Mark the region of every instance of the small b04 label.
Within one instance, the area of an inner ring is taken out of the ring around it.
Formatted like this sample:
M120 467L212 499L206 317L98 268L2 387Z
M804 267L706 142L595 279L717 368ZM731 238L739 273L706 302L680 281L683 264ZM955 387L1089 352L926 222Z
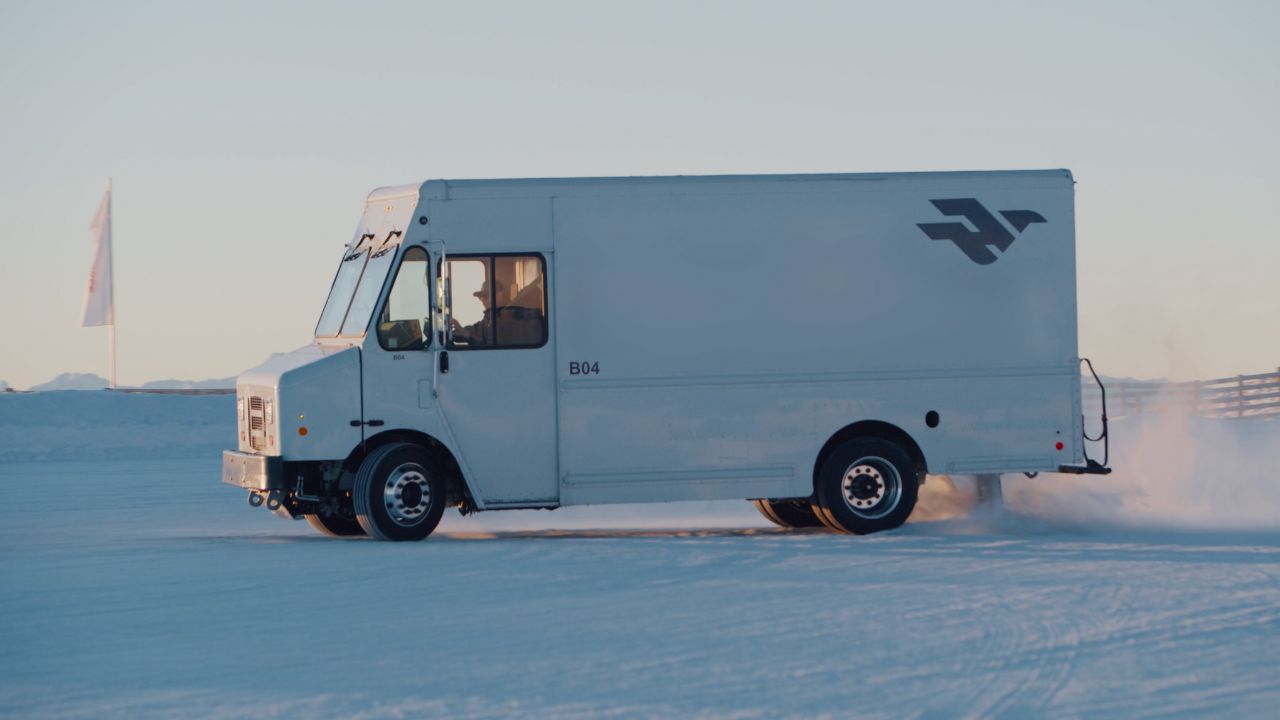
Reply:
M600 375L600 369L598 361L571 361L569 364L569 375Z

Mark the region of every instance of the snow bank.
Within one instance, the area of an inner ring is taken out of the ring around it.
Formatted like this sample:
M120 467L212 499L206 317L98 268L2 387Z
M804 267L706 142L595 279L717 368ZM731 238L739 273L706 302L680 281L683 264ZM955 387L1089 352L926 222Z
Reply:
M131 459L188 457L196 455L217 456L222 449L234 447L234 396L186 396L118 393L105 391L65 391L0 394L0 461Z

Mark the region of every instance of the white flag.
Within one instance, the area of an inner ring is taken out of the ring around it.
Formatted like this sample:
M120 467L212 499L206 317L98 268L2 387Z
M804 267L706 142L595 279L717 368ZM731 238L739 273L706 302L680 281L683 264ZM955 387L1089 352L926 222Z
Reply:
M111 237L111 190L109 182L108 187L95 217L90 227L93 240L96 246L96 252L88 280L84 301L82 326L91 326L114 325L112 256Z

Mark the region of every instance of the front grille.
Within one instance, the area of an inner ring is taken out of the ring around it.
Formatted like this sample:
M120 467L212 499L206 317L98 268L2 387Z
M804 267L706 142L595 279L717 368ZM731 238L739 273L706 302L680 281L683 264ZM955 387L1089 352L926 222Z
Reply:
M266 446L266 436L265 403L263 398L259 396L249 396L248 401L248 440L251 450L262 451Z

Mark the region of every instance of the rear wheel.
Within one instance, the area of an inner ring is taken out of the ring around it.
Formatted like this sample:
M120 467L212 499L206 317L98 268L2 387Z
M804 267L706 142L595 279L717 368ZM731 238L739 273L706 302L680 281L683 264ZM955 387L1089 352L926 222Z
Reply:
M407 443L393 443L375 449L360 465L353 490L353 496L356 518L360 527L372 537L380 540L407 541L424 539L436 528L442 516L446 499L446 488L443 472L434 456L419 446Z
M816 513L820 513L825 524L834 529L855 534L864 534L896 528L903 524L915 506L920 478L916 464L906 451L893 442L878 438L857 438L844 442L824 461L819 471L813 508Z
M752 501L756 508L766 519L783 528L795 528L818 527L823 524L806 500L776 500L760 499Z

